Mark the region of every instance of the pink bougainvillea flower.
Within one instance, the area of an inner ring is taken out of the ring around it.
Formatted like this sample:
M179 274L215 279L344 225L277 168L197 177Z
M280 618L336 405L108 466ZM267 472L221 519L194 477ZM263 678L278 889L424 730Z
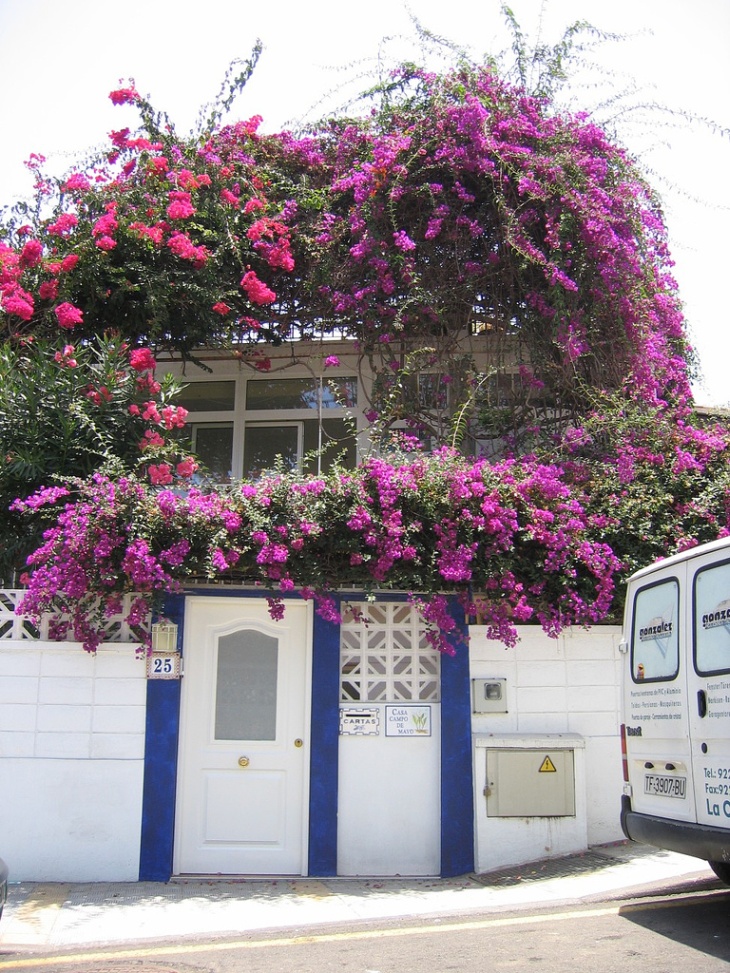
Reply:
M76 254L69 254L62 259L60 269L64 272L69 272L74 269L79 261L79 256Z
M59 325L63 328L70 329L83 322L83 311L69 302L64 302L54 309Z
M166 485L173 482L173 477L171 467L167 464L161 463L159 464L151 464L148 469L148 473L150 481L154 486Z
M223 317L230 313L231 309L225 302L220 301L212 305L212 310L217 314Z
M32 317L34 312L34 304L32 296L18 287L11 290L6 291L0 302L0 306L8 313L16 316L25 321L29 321Z
M59 285L57 280L54 279L49 281L45 281L40 285L39 292L39 296L44 300L55 300L57 296Z
M187 235L183 233L176 233L171 236L167 242L167 246L174 254L182 259L190 261L198 268L202 267L206 262L210 254L205 246L195 246Z
M49 236L59 236L64 237L68 236L71 232L78 224L78 219L76 215L69 213L61 213L54 222L48 225L46 229Z
M72 345L65 345L63 351L57 351L54 356L54 360L63 367L73 368L77 367L77 361L73 357L76 348Z
M95 246L99 249L105 251L109 251L117 247L117 242L112 238L108 236L101 236L95 240Z
M169 162L167 158L163 156L157 156L148 161L148 170L152 175L165 176L169 168Z
M332 355L325 358L324 363L324 368L335 367L340 366L340 361L338 357L334 355Z
M264 283L258 278L254 271L249 270L241 280L241 286L245 291L250 301L255 304L260 305L272 304L276 299L276 294Z
M149 370L153 372L156 366L156 362L153 354L149 348L138 348L131 351L129 357L130 365L133 370L137 372L141 372Z
M176 190L167 193L170 201L165 212L170 219L185 219L193 215L196 211L192 203L190 193Z
M41 242L32 239L26 242L21 252L19 259L19 265L24 268L28 268L36 266L41 261L43 249Z
M66 192L77 191L85 191L91 188L91 185L88 178L83 173L72 173L62 185L62 191Z
M198 470L198 464L191 458L187 458L177 464L176 471L178 475L184 478L189 478Z
M133 84L130 87L115 89L109 93L109 97L114 105L130 104L134 104L140 101L140 97Z
M165 406L160 411L161 420L164 424L166 429L170 430L174 428L183 428L187 420L188 411L184 408L180 406Z

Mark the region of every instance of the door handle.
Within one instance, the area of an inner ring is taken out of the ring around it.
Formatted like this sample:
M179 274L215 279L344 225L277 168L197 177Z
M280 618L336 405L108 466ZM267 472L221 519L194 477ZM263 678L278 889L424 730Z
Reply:
M294 746L297 748L301 748L303 745L303 741L301 738L297 738L294 742Z
M249 758L245 756L239 756L238 763L239 767L244 768L248 766L250 762Z
M698 712L700 717L703 718L707 715L707 699L705 690L699 690L697 694Z

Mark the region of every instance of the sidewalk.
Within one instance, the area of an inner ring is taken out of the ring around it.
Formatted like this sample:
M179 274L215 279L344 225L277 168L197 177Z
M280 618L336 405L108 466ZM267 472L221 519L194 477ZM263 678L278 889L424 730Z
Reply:
M705 888L718 883L707 864L697 859L628 842L594 847L584 854L538 862L484 875L470 874L451 879L221 879L177 878L167 883L13 883L0 925L0 952L51 946L65 947L137 942L204 935L237 935L258 930L357 922L367 920L511 910L540 905L577 904L595 899L637 896L656 891L656 883L689 882Z

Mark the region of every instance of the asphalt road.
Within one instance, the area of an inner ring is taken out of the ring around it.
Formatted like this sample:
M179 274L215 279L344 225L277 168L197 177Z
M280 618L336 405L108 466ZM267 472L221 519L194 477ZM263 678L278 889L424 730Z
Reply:
M559 971L565 973L727 973L730 962L730 889L678 885L640 899L597 901L583 906L484 914L454 915L408 921L384 921L256 933L236 938L205 938L118 948L0 954L0 973L32 969L41 973L248 973L496 973L520 971Z

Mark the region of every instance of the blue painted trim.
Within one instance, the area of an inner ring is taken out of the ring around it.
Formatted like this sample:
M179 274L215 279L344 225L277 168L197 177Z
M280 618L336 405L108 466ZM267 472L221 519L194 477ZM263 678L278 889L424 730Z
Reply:
M309 853L308 869L311 876L325 877L337 875L337 830L340 669L339 661L340 647L340 625L327 622L315 613L313 629L312 700L310 752Z
M474 871L474 823L472 745L468 626L463 620L459 626L459 636L454 642L456 653L453 657L444 657L441 666L441 875L446 878ZM456 599L451 599L450 609L454 617L464 617Z
M173 846L180 711L181 685L179 680L149 680L147 684L145 744L139 881L168 881L173 871ZM164 615L178 625L178 651L182 648L184 619L184 596L171 596L166 599Z

